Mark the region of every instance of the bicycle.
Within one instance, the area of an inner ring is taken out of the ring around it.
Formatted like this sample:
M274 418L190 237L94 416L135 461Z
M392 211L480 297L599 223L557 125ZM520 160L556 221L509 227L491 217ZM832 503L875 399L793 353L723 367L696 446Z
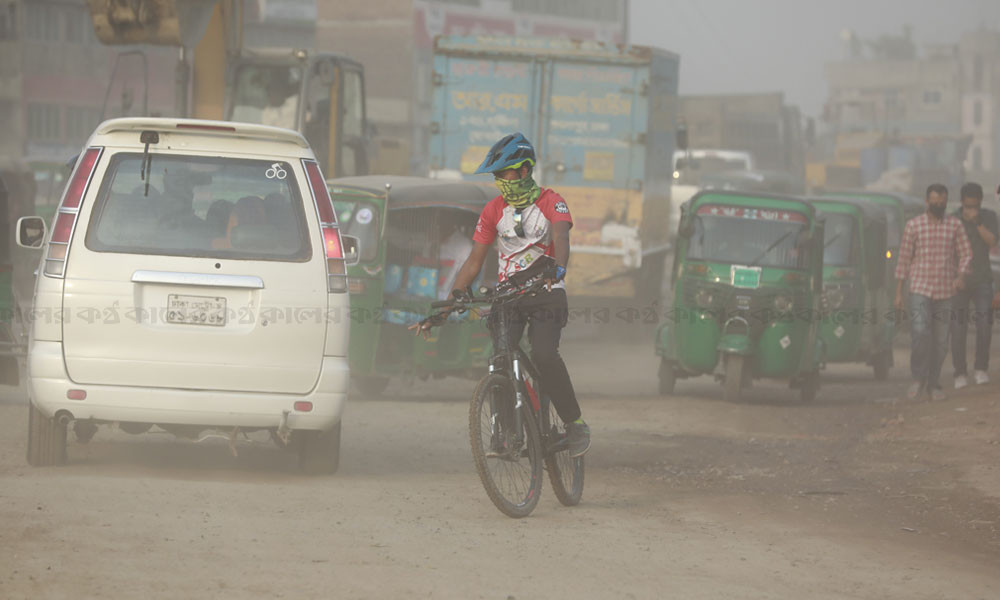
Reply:
M422 323L440 324L454 311L464 312L472 304L489 304L498 343L489 361L489 373L480 380L475 390L470 407L469 424L470 442L477 472L489 498L500 511L513 518L527 517L537 505L541 493L543 462L557 499L565 506L574 506L581 501L584 482L584 457L570 458L567 453L567 436L553 405L539 385L540 379L538 370L520 344L512 346L507 325L514 302L523 296L536 294L546 285L542 279L522 284L501 284L497 289L481 288L479 297L466 294L455 299L432 303L432 308L448 308L428 316Z

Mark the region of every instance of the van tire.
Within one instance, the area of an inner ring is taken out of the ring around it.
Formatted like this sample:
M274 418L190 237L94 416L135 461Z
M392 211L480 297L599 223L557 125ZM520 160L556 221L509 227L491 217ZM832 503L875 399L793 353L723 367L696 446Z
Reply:
M28 438L26 459L29 465L36 467L62 465L67 462L67 427L53 418L45 417L29 400Z
M338 469L340 460L341 422L338 422L334 427L326 431L299 431L300 438L299 449L299 470L305 474L314 475L334 474Z

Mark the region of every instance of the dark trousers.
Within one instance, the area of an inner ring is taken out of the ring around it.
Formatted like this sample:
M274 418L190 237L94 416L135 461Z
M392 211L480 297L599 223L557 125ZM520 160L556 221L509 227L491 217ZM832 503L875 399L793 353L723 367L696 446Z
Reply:
M540 372L542 389L551 399L560 418L566 423L580 419L581 413L567 368L558 350L562 329L568 321L568 308L565 290L556 288L550 292L543 291L533 297L525 297L508 306L508 339L513 349L518 344L526 326L531 350L531 360ZM502 348L499 333L496 329L496 319L491 317L490 326L495 348Z
M940 389L939 380L942 366L948 350L948 338L952 316L952 298L933 300L929 297L910 293L911 324L911 354L910 363L913 379L924 384L925 389Z
M957 292L953 299L954 318L951 331L952 339L952 356L955 375L967 375L966 347L968 323L975 323L976 336L974 369L978 371L987 371L988 367L993 320L992 301L994 293L992 280L969 286ZM973 305L975 310L969 311L970 301Z

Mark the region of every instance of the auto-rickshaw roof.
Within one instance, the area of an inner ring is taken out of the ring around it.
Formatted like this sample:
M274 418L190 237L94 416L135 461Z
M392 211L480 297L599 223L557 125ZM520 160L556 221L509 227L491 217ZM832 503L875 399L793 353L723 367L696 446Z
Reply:
M735 202L741 205L753 205L759 202L769 208L781 207L786 209L799 211L811 218L819 217L814 206L801 197L797 196L734 190L708 189L700 191L686 203L692 208L703 203L718 203Z
M901 208L905 209L919 207L922 211L925 203L919 199L907 194L895 192L870 190L848 189L832 189L823 191L820 196L825 198L830 197L843 198L845 197L866 200L878 203L878 199L891 199L896 201Z
M453 207L479 211L492 199L497 195L496 189L491 185L461 181L453 181L419 177L387 175L368 175L331 179L326 182L332 193L354 192L373 197L384 197L388 190L389 208L418 207Z
M807 202L819 204L818 209L821 212L825 210L822 204L837 205L845 207L855 208L861 215L863 221L876 221L884 223L887 221L887 215L883 206L871 201L860 198L841 196L822 196L806 198Z

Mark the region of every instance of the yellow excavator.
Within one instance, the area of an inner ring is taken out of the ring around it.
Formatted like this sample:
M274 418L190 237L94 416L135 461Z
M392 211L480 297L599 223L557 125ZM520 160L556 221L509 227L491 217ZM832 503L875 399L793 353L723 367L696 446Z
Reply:
M288 128L301 132L310 143L327 177L366 174L369 166L363 67L360 63L339 54L310 52L304 49L246 49L243 44L244 0L87 0L97 39L108 45L152 44L180 47L177 71L176 113L185 117L249 122Z

